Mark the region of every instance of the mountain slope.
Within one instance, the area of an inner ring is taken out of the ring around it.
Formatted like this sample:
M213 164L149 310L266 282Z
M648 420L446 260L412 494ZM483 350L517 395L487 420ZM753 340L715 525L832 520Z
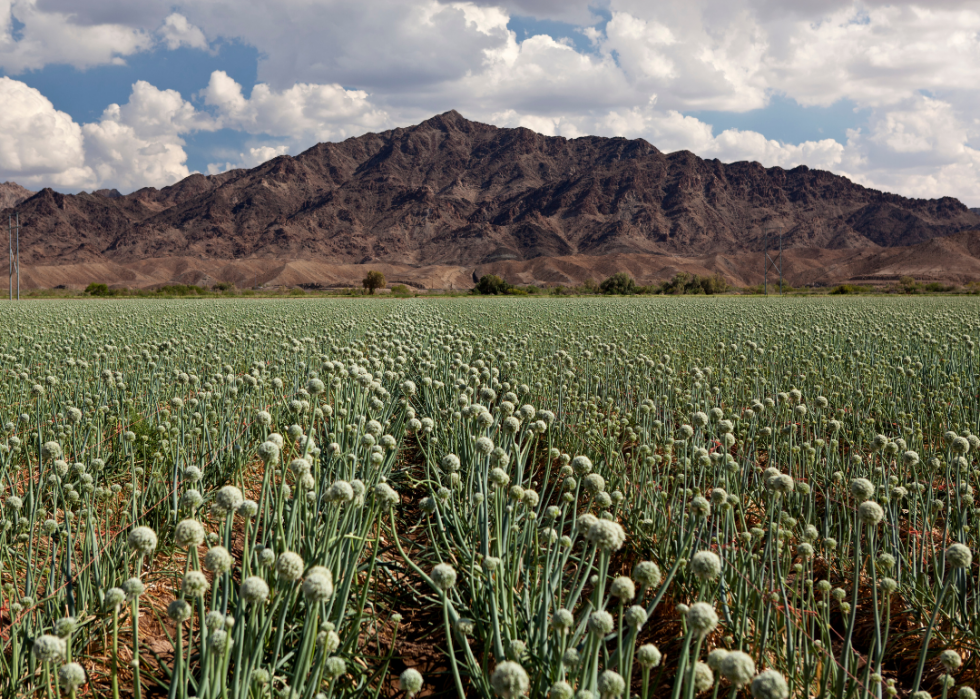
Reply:
M32 196L36 193L29 190L16 183L7 181L0 184L0 209L14 207Z
M873 249L912 245L980 226L980 216L955 199L914 200L869 189L828 172L799 167L789 170L745 162L729 164L704 160L686 151L664 154L642 139L546 137L523 128L503 129L466 120L456 112L446 112L415 126L316 146L295 157L282 156L250 170L236 170L214 176L195 175L162 190L147 188L122 197L116 191L62 195L47 189L16 205L23 225L22 256L25 264L120 263L180 256L210 259L273 258L284 260L318 260L338 264L381 262L404 265L474 265L574 255L665 254L688 256L745 253L762 249L764 227L782 226L784 248Z

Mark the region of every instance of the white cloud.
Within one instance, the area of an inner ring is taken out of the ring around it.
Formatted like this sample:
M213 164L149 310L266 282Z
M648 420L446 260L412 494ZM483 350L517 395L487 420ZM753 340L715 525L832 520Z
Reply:
M980 145L980 94L975 77L980 71L980 8L974 0L688 0L682 3L652 3L646 0L365 0L354 4L343 0L140 0L0 0L0 66L12 73L59 62L86 67L117 61L157 46L208 48L208 38L241 40L259 50L259 85L243 87L222 72L213 74L196 109L180 97L148 89L92 125L79 126L85 146L82 164L101 178L136 183L142 173L158 182L186 170L181 134L222 126L276 142L256 149L285 146L292 153L319 140L333 140L416 121L453 107L472 117L572 137L589 133L645 138L662 150L689 149L707 158L757 159L768 165L805 164L838 170L861 182L911 195L956 193L977 206L980 183L975 146ZM867 122L844 143L800 137L797 143L778 142L761 133L731 129L716 134L708 122L688 116L694 110L747 111L766 107L774 92L805 105L827 105L851 99ZM507 26L514 14L579 24L592 50L578 51L572 42L545 35L518 38ZM248 148L219 158L242 166L264 156ZM163 165L141 164L159 147Z
M771 86L784 91L802 104L830 104L841 98L848 98L863 106L879 107L910 98L923 89L934 91L976 89L976 71L980 61L980 8L975 4L944 8L941 3L897 4L863 10L853 6L844 7L816 22L802 20L792 23L767 62L766 72Z
M158 32L169 50L174 50L182 46L187 46L191 48L208 49L208 43L204 33L197 27L189 23L186 17L176 12L169 15L165 20L163 25Z
M181 135L192 132L213 130L219 126L210 116L198 112L174 90L160 90L144 81L139 81L133 85L129 101L124 105L113 104L106 108L100 120L82 127L85 138L86 162L93 169L97 183L128 190L144 186L167 186L190 174L186 164L187 157Z
M111 186L127 191L146 186L167 186L187 176L191 173L186 166L186 155L179 140L161 138L151 139L140 136L136 129L119 121L119 113L108 109L100 122L86 124L83 129L85 135L86 155L99 186Z
M593 9L601 9L609 2L590 0L476 0L470 4L475 7L485 7L504 10L509 14L534 17L540 19L548 19L583 25L595 23L596 19ZM457 4L455 0L445 0L450 3Z
M215 129L218 125L211 116L197 111L174 90L160 90L144 81L135 82L128 103L108 105L98 121L79 125L69 115L59 111L39 91L11 78L0 77L0 103L7 105L0 113L0 177L14 180L28 187L54 186L73 190L109 187L130 190L145 186L165 186L189 175L182 136L190 132Z
M56 173L82 165L84 161L81 131L68 114L55 109L51 102L37 90L8 77L0 77L0 104L5 105L0 111L0 169L26 177Z
M727 162L746 160L755 160L768 167L778 166L789 169L802 164L819 169L833 170L840 164L845 149L843 145L832 139L826 139L818 141L808 141L797 144L786 144L766 138L757 132L730 129L722 132L705 148L702 157L714 157Z
M769 139L756 132L731 129L714 136L710 124L672 110L664 112L651 108L635 108L629 110L613 111L597 118L570 119L566 118L553 119L531 115L522 115L512 110L494 114L491 121L513 127L522 126L547 135L559 135L572 138L587 134L646 139L663 151L691 150L703 158L717 158L726 162L749 160L758 161L767 167L778 166L789 168L802 164L821 169L833 169L841 163L845 147L833 140L809 141L798 144L785 144Z
M876 114L866 129L851 130L840 169L862 183L884 190L901 192L927 198L954 196L972 206L980 205L980 149L969 145L980 139L980 122L975 118L961 116L951 103L918 95L892 109Z
M336 140L383 128L389 123L388 115L371 103L366 92L358 90L348 90L336 84L319 85L300 83L280 92L263 83L256 85L248 98L244 96L240 85L222 71L215 71L202 94L205 104L215 108L218 122L224 127L244 131L250 134L265 134L292 139L297 144L311 145L317 141Z
M283 143L279 145L263 145L249 148L247 152L240 152L235 162L227 161L223 163L209 163L207 167L208 174L217 174L239 168L253 168L274 158L288 153L289 147Z
M41 68L47 65L63 63L83 68L120 62L122 58L149 48L153 43L149 34L143 29L110 22L90 24L77 22L73 12L46 11L38 7L36 0L7 0L0 3L0 67L12 74ZM17 30L15 22L21 24Z

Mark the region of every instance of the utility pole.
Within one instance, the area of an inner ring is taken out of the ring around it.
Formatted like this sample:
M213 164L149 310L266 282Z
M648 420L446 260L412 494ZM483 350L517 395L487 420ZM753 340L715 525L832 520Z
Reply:
M13 279L15 263L12 225L10 216L8 214L8 297L11 302L13 299Z
M781 296L783 286L782 267L782 260L781 256L782 252L783 225L767 224L763 227L764 239L764 293L768 297L768 279L770 268L778 274L779 282L778 292ZM777 243L777 248L774 252L775 258L770 253L770 235L773 230L778 231L778 241L771 241Z
M17 278L17 300L20 301L20 274L19 251L19 232L20 228L19 219L19 212L16 212L16 219L15 233L16 237L16 256Z

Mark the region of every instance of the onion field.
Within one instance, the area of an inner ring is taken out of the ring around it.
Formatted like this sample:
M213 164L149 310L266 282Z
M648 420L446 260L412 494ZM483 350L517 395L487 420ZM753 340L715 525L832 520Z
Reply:
M0 306L0 697L212 698L414 697L597 699L975 697L980 668L980 579L974 557L980 532L980 352L980 305L967 298L683 298L626 299L124 300L25 302Z

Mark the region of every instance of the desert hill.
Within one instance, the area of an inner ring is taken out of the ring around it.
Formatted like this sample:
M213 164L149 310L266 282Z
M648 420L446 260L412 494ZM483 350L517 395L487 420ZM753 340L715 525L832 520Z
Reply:
M385 275L423 286L468 285L474 273L496 269L519 281L563 284L601 275L606 267L635 268L645 282L672 269L719 271L735 283L748 283L761 274L759 259L765 229L782 229L788 279L794 283L831 283L855 276L894 276L917 264L945 277L974 274L969 264L946 270L946 250L920 247L980 227L980 214L955 199L911 199L866 188L829 172L800 167L788 170L746 162L726 164L684 151L666 154L642 139L547 137L523 128L505 129L467 120L453 110L414 126L318 145L294 157L281 156L250 170L236 170L213 176L193 175L170 187L142 189L124 196L112 189L69 196L46 189L22 200L0 188L8 213L20 212L22 265L39 286L76 285L87 279L138 286L195 278L250 284L333 284L364 275L361 266L390 270ZM922 255L939 255L932 263Z

